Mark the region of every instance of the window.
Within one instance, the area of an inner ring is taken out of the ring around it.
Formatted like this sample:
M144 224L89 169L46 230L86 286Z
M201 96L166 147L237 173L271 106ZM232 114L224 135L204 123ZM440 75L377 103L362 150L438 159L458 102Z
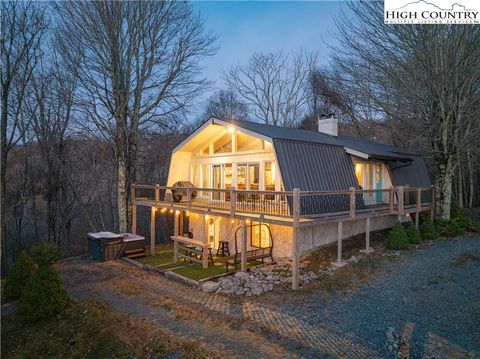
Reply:
M275 162L266 162L265 165L264 181L265 185L265 190L268 191L274 191L275 189L275 183L276 175Z
M214 143L214 154L225 153L233 152L232 151L232 137L230 133L227 133L224 135L216 141Z
M237 134L237 151L261 150L262 148L262 140L239 132Z
M260 176L259 165L257 164L250 164L248 165L249 171L249 190L259 190L259 184Z
M259 248L266 248L271 247L270 229L268 225L264 223L256 222L252 222L251 229L251 246Z
M247 165L238 165L237 168L237 189L242 190L246 190L247 178Z

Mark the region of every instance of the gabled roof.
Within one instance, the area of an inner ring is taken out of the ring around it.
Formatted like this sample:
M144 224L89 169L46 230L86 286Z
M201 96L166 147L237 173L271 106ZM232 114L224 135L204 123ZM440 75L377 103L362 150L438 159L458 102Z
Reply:
M418 154L389 145L369 140L347 136L334 136L314 131L291 128L287 128L262 124L246 121L212 119L213 123L224 124L229 124L274 140L274 139L305 142L340 146L344 147L349 153L358 155L366 158L387 160L412 161Z

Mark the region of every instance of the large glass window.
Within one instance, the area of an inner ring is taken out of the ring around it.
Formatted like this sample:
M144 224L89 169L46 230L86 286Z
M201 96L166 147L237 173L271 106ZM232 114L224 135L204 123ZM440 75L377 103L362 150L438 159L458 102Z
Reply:
M262 140L255 137L251 136L238 132L237 135L237 151L261 150L262 148Z
M242 190L246 190L247 188L247 165L238 165L237 168L237 189Z
M251 229L251 246L259 248L267 248L271 246L270 230L267 224L256 222L252 222Z
M221 166L219 165L213 165L212 168L212 188L216 189L220 189L221 187ZM213 194L213 199L215 200L219 200L220 198L220 192L214 191Z
M216 141L214 143L214 154L232 152L232 137L230 133L227 133L220 138Z
M264 176L265 190L268 191L274 191L275 189L275 184L276 174L275 163L273 162L266 162L265 165L265 172Z
M259 184L260 176L259 165L257 164L250 164L248 165L249 171L249 181L248 179L249 185L249 190L259 190Z

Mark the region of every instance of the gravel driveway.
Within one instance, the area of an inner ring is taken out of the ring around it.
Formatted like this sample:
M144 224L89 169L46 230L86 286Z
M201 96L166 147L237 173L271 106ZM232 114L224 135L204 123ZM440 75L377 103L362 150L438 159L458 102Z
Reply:
M360 339L372 349L387 357L396 357L396 347L399 343L400 337L404 337L411 358L430 357L480 357L480 237L451 240L441 240L431 243L420 249L403 255L399 261L388 261L382 265L382 271L378 271L370 283L347 295L339 295L331 300L320 300L315 292L307 295L303 306L285 303L283 310L307 319L310 324L314 326L329 324Z

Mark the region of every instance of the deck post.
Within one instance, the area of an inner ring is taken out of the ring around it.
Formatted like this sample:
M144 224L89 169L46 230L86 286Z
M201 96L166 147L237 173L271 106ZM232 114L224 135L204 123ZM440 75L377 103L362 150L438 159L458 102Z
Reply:
M337 233L337 262L336 260L337 265L341 266L343 264L342 259L342 246L343 226L343 222L338 222Z
M355 214L356 204L355 202L356 198L355 193L355 189L354 187L350 187L350 212L349 214L351 219L355 219L355 218L356 212Z
M366 220L366 230L365 234L366 242L366 246L365 253L369 253L373 251L372 250L370 246L370 221L371 221L370 217L367 217Z
M158 206L158 202L160 201L160 186L161 185L157 184L155 186L155 203L156 201L155 205Z
M293 188L293 212L292 245L292 289L296 291L299 287L299 247L299 230L300 208L300 188Z
M236 198L235 187L231 187L230 190L230 217L233 218L235 213L236 207Z
M394 191L393 187L390 187L389 190L389 205L390 213L394 214Z
M398 189L398 220L401 221L401 216L404 215L404 197L405 193L404 190L404 186L399 186Z
M132 215L131 232L134 234L136 234L137 221L137 217L136 198L136 187L135 183L132 183L131 186L131 198L132 212L131 210Z
M246 220L242 220L241 222L242 230L241 251L241 269L242 271L246 271L247 267L247 233Z
M156 207L152 205L151 210L151 214L150 233L150 253L151 255L155 255L156 251L156 246L155 242L156 236L155 229L156 231L156 226L155 222L156 216Z
M201 230L201 236L202 241L204 244L208 244L208 240L206 222L207 218L203 213L202 217ZM206 269L208 268L208 254L209 252L207 246L203 246L202 265L203 268Z
M174 235L176 238L179 234L178 227L179 229L179 215L178 211L175 211L174 216ZM178 241L176 240L174 240L174 263L177 263L178 261Z
M187 210L190 210L191 204L191 195L192 197L191 191L189 187L187 187Z

